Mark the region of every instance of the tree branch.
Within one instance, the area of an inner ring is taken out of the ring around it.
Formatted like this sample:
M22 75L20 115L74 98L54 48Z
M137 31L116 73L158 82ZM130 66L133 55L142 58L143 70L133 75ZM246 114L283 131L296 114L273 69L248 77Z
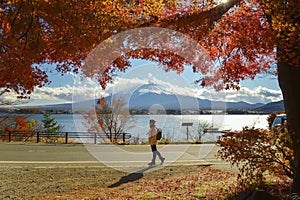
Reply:
M178 30L179 29L185 27L189 27L194 24L198 26L199 26L204 19L209 19L209 21L204 21L208 24L205 24L207 29L209 29L214 23L215 22L221 19L221 17L233 7L238 4L243 0L230 0L226 3L224 3L220 4L213 8L207 11L197 12L199 13L188 14L181 16L176 16L161 20L162 21L158 21L156 20L158 19L154 18L149 22L147 22L141 25L141 27L151 26L152 25L166 28L170 28ZM174 24L176 26L173 28Z

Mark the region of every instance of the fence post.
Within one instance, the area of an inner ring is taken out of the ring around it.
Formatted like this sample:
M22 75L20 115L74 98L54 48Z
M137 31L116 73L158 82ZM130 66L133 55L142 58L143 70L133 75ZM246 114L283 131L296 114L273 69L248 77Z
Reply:
M68 144L68 132L66 132L65 137L65 144Z
M123 142L125 142L125 133L123 133Z
M38 131L37 133L37 137L36 135L37 139L37 143L39 143L40 139L40 135Z
M94 144L98 143L97 142L97 135L98 134L94 133Z
M11 138L12 134L10 130L8 133L8 141L11 142Z

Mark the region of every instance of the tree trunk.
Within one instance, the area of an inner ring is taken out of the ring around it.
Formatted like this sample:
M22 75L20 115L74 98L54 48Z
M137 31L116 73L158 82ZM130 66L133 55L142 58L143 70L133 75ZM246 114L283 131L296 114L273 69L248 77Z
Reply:
M292 189L292 193L296 193L300 194L300 67L293 66L287 61L282 59L278 63L278 76L279 84L283 94L285 109L287 115L288 129L291 136L292 142L292 146L294 153L294 158L293 168L294 173ZM278 50L279 56L280 58L280 50Z

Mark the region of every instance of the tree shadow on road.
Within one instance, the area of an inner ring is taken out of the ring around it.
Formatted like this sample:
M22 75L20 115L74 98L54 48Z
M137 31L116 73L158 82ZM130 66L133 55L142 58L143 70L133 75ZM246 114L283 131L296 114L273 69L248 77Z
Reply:
M121 179L117 182L112 184L113 185L108 186L108 188L112 188L117 187L121 185L126 183L133 182L142 178L144 174L142 174L148 170L152 169L156 166L150 166L148 167L135 172L129 174L120 178Z

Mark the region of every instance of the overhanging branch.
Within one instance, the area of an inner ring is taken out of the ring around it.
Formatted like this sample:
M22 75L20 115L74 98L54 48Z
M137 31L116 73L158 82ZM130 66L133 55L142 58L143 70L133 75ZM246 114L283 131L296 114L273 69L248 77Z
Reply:
M223 15L236 5L240 4L243 0L230 0L225 3L220 4L211 9L207 11L202 11L197 13L182 15L184 16L176 16L167 18L160 21L157 20L157 18L153 18L150 22L147 22L141 25L140 27L156 26L164 28L169 28L177 30L180 30L181 28L194 26L204 25L204 26L206 30L201 30L203 31L207 31L216 21L220 20ZM202 23L205 22L205 24Z

